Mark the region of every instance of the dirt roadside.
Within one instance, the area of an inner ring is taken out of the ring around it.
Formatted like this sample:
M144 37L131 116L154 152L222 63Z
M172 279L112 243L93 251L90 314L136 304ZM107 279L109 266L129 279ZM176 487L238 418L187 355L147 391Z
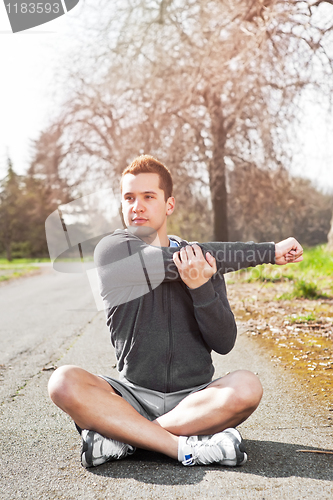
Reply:
M272 364L280 367L296 376L299 384L307 391L308 396L315 404L319 403L331 411L333 420L333 400L332 396L333 380L333 299L324 297L316 300L301 299L279 300L278 298L290 291L292 285L288 282L270 283L232 283L228 284L228 295L230 304L237 320L244 324L246 334L257 344L270 355Z

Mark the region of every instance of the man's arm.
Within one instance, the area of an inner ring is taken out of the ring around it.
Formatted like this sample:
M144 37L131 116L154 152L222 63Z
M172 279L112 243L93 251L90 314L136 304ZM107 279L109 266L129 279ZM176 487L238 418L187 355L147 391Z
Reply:
M216 259L207 251L204 256L201 247L197 244L193 244L185 247L173 254L173 260L176 265L181 278L190 289L194 289L199 287L206 283L217 271ZM276 244L275 245L275 264L280 265L284 265L288 263L295 263L303 261L303 248L295 238L291 237ZM237 252L240 251L236 249L233 251Z
M158 247L149 245L137 236L125 230L117 230L113 234L102 239L96 248L94 257L95 265L102 272L107 268L123 276L123 283L130 281L133 286L139 284L146 283L146 277L152 286L159 284L163 281L176 281L181 279L173 258L173 254L179 252L179 247ZM274 263L275 247L272 243L262 243L258 244L251 242L247 243L239 242L226 243L220 242L198 244L205 254L209 252L216 259L218 269L221 273L234 271L264 263ZM136 267L137 261L141 264Z
M164 281L181 281L178 269L173 259L173 254L179 251L179 247L156 247L148 244L135 235L125 230L117 230L111 235L106 237L97 245L94 258L100 283L101 295L107 307L112 307L149 293ZM275 246L272 242L267 244L243 243L229 243L213 242L199 245L206 256L208 251L216 259L218 271L224 273L264 263L275 263ZM293 252L294 245L285 244L280 252Z
M191 246L189 245L172 255L178 270L181 278L187 286L192 299L195 317L199 328L203 338L209 347L220 354L227 354L233 347L236 339L237 331L236 323L227 298L225 283L222 275L216 277L214 286L211 279L217 270L216 261L207 251L204 256L199 245L195 244Z
M303 261L303 248L295 238L291 237L278 243L272 243L234 242L230 243L222 242L215 242L199 244L205 256L207 251L216 259L217 269L223 274L250 267L254 267L261 264L272 264L283 265L289 263L295 263Z
M204 339L211 349L221 354L226 354L231 350L235 342L237 330L235 321L226 294L226 290L223 276L220 275L215 278L215 289L211 279L217 270L216 259L208 252L204 255L201 248L197 243L193 245L189 245L173 254L173 259L179 272L181 278L188 288L193 301L194 312L199 328ZM275 253L276 263L281 265L287 262L301 262L303 250L299 243L293 238L289 238L275 245Z
M169 281L180 280L178 270L173 260L173 254L179 250L179 247L158 247L147 244L137 236L126 230L117 230L113 234L102 239L96 248L95 255L95 263L97 267L108 265L117 262L119 266L126 257L138 254L142 257L144 264L149 266L148 273L154 275L153 267L159 267L158 276L160 275L160 263L163 262L164 271L165 275L163 281ZM198 243L205 256L208 251L212 256L216 258L218 268L222 273L267 263L275 263L275 243L231 242L212 242L208 243ZM185 242L182 246L186 246Z
M216 263L219 274L224 274L263 264L275 264L275 244L272 242L263 243L245 242L211 242L207 243L198 243L204 255L208 252L216 259Z

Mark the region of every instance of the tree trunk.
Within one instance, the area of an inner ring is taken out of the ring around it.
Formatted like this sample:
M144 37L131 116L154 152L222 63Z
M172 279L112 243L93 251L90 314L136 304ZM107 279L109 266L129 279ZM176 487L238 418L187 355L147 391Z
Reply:
M228 227L227 204L227 195L225 175L225 165L223 155L221 157L214 159L210 175L210 188L211 192L214 221L214 241L228 241Z
M224 158L225 153L226 133L224 126L224 121L221 109L221 104L220 97L216 94L210 94L205 97L211 120L211 129L213 144L213 155L209 165L209 179L214 219L214 237L215 241L228 241L228 225L227 202L226 175L226 168Z
M333 213L332 215L331 224L331 228L328 234L328 249L331 251L333 251Z
M8 261L12 261L12 254L11 245L10 241L8 244L7 241L5 245L6 251L6 257Z

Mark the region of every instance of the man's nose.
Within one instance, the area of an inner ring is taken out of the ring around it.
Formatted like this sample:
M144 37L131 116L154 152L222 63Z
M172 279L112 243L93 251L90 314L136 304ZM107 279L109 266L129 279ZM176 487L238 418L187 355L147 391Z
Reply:
M141 201L140 199L136 199L133 205L133 211L136 212L142 212L144 210L144 206Z

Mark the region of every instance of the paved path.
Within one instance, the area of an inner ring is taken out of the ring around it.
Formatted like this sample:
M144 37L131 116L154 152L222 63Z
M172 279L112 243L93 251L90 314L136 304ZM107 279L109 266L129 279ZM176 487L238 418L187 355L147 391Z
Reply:
M246 442L249 458L247 465L236 469L213 466L185 468L180 464L162 455L139 450L129 459L86 470L79 463L80 439L70 419L53 405L47 395L47 384L51 371L42 371L43 367L73 363L97 373L113 374L115 361L104 322L104 313L97 313L86 278L62 275L46 270L42 275L28 278L0 287L1 321L0 332L2 381L0 387L0 499L85 499L177 499L200 498L259 500L282 499L295 500L312 499L331 500L333 496L333 455L297 452L301 449L333 450L332 412L324 408L317 409L312 406L289 374L274 365L245 334L240 334L235 349L227 356L214 356L217 377L237 368L249 369L259 374L265 390L263 401L253 416L239 428Z

